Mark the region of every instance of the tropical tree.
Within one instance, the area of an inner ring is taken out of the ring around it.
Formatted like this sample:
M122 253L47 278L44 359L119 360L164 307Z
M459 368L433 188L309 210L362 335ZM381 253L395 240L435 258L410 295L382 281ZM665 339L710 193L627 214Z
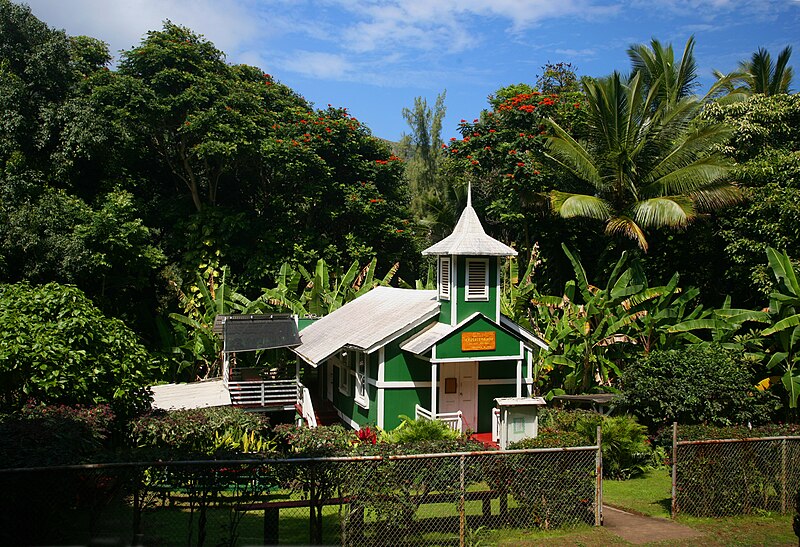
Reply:
M342 274L332 271L324 259L318 260L313 275L300 265L295 270L289 263L284 263L277 278L275 288L266 288L261 296L251 304L257 307L263 304L302 316L325 316L377 286L388 286L400 266L396 263L381 279L375 277L377 259L373 258L369 264L362 268L357 261L353 262L346 272Z
M653 38L649 46L642 44L631 45L628 50L628 55L631 61L633 74L640 74L646 90L657 89L659 95L652 105L656 107L662 103L676 103L681 99L691 96L698 85L696 69L697 67L693 52L695 44L694 37L689 37L680 60L676 61L672 44L663 45L659 40Z
M411 210L418 219L424 219L426 215L425 204L442 191L437 184L442 142L441 131L446 109L445 103L446 91L443 91L436 99L432 110L424 97L416 97L413 108L403 108L402 114L411 130L411 134L403 134L400 143L400 155L406 160L406 175L409 181L409 188L411 195Z
M768 351L769 359L765 367L770 371L781 370L780 381L787 392L790 408L797 408L800 395L800 285L793 265L788 255L769 248L767 252L768 259L777 281L776 288L770 296L769 314L773 322L771 326L762 331L763 336L771 337L771 345Z
M779 54L774 64L770 54L765 48L761 47L747 60L739 62L738 70L728 75L724 75L718 71L714 71L715 76L720 80L728 79L724 86L729 93L749 95L759 94L768 95L784 94L789 93L793 77L793 68L788 64L792 49L788 44Z
M634 241L645 251L648 247L646 230L662 228L679 229L685 227L702 213L734 203L740 199L740 191L727 179L732 163L716 149L731 133L724 124L714 123L700 125L692 123L702 108L702 101L693 97L684 97L674 101L659 101L662 85L658 79L648 87L641 73L637 72L627 81L616 71L612 76L598 80L584 79L584 88L586 95L585 108L588 118L589 138L581 143L555 121L549 121L555 134L547 140L547 157L586 186L583 192L550 191L549 197L552 210L563 218L586 217L604 221L607 235L621 235Z
M628 253L623 253L602 288L591 284L579 259L564 246L564 251L574 268L575 278L567 282L562 295L550 296L534 293L529 302L536 308L531 313L532 327L550 346L537 370L543 377L552 372L550 382L558 390L583 392L598 386L610 387L621 373L623 364L635 356L646 354L655 349L665 349L678 345L685 336L668 331L672 324L697 317L701 309L693 304L698 293L694 288L682 292L676 275L664 286L649 286L639 261L629 262Z

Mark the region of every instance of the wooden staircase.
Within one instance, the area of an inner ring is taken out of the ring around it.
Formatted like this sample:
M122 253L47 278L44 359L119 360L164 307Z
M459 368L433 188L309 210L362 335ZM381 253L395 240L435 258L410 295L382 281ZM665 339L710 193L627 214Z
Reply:
M322 401L314 401L314 407L316 419L319 426L328 426L336 424L341 424L341 420L336 410L330 401L324 400Z

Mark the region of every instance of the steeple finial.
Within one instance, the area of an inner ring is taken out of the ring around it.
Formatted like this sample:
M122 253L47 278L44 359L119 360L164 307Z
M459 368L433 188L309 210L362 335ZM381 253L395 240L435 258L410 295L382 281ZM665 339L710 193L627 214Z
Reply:
M472 207L471 198L471 181L468 182L467 197L467 207L470 208Z

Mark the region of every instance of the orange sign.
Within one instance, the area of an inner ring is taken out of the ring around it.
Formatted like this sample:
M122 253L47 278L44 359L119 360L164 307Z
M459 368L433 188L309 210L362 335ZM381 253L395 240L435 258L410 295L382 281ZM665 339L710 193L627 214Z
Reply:
M491 351L496 349L496 334L493 330L488 332L463 332L461 335L461 347L462 351Z

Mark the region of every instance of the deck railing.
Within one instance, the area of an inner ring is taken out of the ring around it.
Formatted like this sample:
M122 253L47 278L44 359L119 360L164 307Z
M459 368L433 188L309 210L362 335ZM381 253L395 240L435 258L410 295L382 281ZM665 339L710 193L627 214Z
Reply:
M286 409L294 408L298 402L298 382L294 379L287 380L267 380L245 381L229 381L228 386L233 406L266 407L282 407Z
M452 429L459 432L463 432L463 416L461 411L449 413L439 413L435 414L417 404L415 407L415 419L418 419L422 418L430 420L437 420L442 422Z
M310 428L314 428L318 425L309 389L299 382L297 384L297 398L301 417Z

